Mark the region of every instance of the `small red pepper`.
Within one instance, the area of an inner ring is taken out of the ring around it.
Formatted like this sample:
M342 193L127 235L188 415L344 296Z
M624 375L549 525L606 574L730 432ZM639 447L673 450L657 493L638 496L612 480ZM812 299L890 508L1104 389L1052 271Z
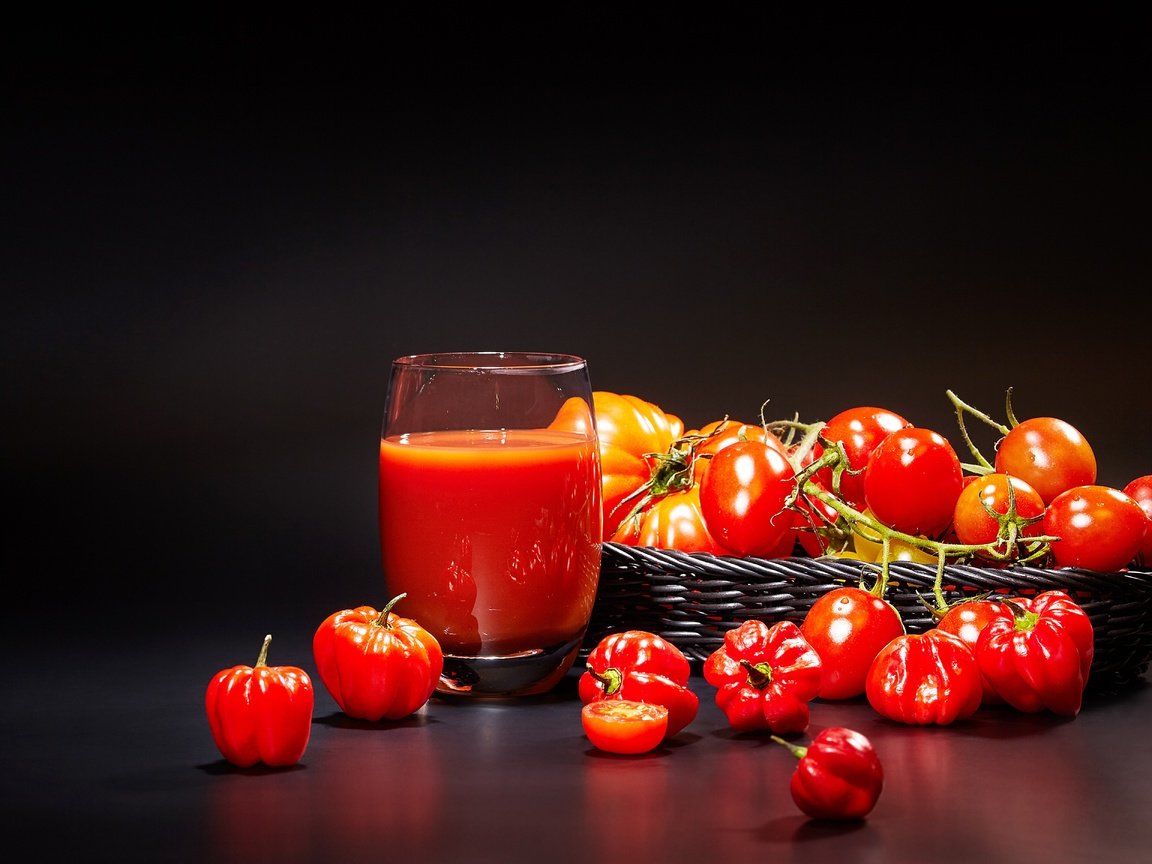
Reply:
M661 705L669 710L668 723L665 739L674 736L694 719L698 712L699 698L688 686L691 670L689 661L677 646L657 635L643 630L629 630L611 634L603 638L589 654L586 662L587 670L581 676L578 683L579 695L583 704L604 700L626 700Z
M308 674L296 666L267 666L267 657L272 635L266 635L255 666L238 665L218 672L208 684L205 699L206 712L214 741L224 758L238 767L250 767L260 762L270 766L287 766L297 763L302 757L309 741L314 703L313 687Z
M790 621L781 621L771 626L757 620L749 620L725 633L723 645L711 654L703 666L705 681L717 688L716 703L725 713L732 729L743 732L765 730L778 734L801 732L807 727L810 717L809 702L816 697L822 678L822 663L819 655L803 636L798 626Z
M390 610L405 594L395 596L380 612L370 605L337 611L326 618L314 634L313 651L318 673L324 685L343 712L353 718L371 721L404 719L414 713L429 700L437 685L443 668L443 652L436 638L416 621L393 614Z
M921 725L948 725L972 716L982 703L984 682L974 652L960 637L942 630L931 629L921 634L905 634L890 641L873 660L866 684L866 697L873 708L885 718L908 724Z
M842 820L861 819L873 810L882 791L884 776L883 767L869 739L860 733L844 727L829 727L819 733L807 747L797 746L774 735L772 739L788 748L800 760L791 776L790 791L794 802L808 816L817 819Z
M1094 630L1086 611L1064 592L1053 589L1029 598L1018 598L1008 601L1015 617L994 620L984 628L977 643L976 656L982 673L1005 702L1018 710L1031 713L1047 710L1059 715L1073 717L1079 713L1094 654Z

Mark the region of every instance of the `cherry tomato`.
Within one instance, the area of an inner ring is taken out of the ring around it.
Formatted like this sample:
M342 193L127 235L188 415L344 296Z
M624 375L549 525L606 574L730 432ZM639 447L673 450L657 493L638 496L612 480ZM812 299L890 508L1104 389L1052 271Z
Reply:
M955 505L963 486L963 473L960 461L951 444L940 434L926 428L910 427L891 434L875 448L869 458L865 474L865 495L867 506L882 523L906 534L934 537L944 532L952 521Z
M1152 474L1139 477L1128 483L1122 490L1136 501L1147 516L1147 521L1143 543L1137 556L1137 560L1140 565L1146 567L1152 567Z
M1014 620L1014 614L1011 608L1005 604L991 599L978 599L965 601L952 606L938 622L935 628L955 635L968 644L974 652L981 633L990 622L999 619ZM1004 701L986 678L983 682L983 704L1000 704Z
M781 450L760 441L747 440L732 444L718 452L712 459L701 483L699 497L701 510L708 529L719 543L736 555L768 555L778 548L785 535L790 534L794 523L791 514L784 511L785 502L794 488L795 472Z
M904 625L896 609L886 601L859 587L843 586L824 594L812 604L801 626L801 633L820 656L824 672L818 697L837 701L852 698L864 694L868 672L874 658L884 646L894 638L905 633Z
M647 507L643 514L631 545L637 545L691 552L708 552L719 555L730 554L714 537L706 524L701 508L700 488L694 487L671 493L655 501ZM624 524L614 537L621 537L621 532L627 532L628 528Z
M696 461L693 468L695 482L700 483L713 456L730 445L747 440L760 441L786 454L786 450L782 442L773 434L765 430L763 426L726 419L713 421L705 425L695 432L705 438L696 448Z
M1103 485L1084 485L1071 488L1057 496L1047 507L1043 521L1043 533L1061 538L1051 543L1052 558L1057 567L1073 567L1102 572L1111 572L1123 569L1133 561L1142 546L1148 518L1135 499L1120 490Z
M832 417L825 425L820 434L825 441L842 445L847 457L846 470L841 474L839 492L842 499L857 509L862 509L865 503L864 480L863 473L872 451L890 434L911 425L903 416L884 408L869 406L849 408ZM816 475L825 488L833 489L831 468L820 470Z
M1011 429L998 444L994 462L995 471L1022 479L1034 488L1046 505L1062 492L1075 486L1092 485L1096 480L1097 465L1094 453L1089 443L1075 427L1059 418L1039 417L1023 421Z
M1022 521L1043 515L1045 506L1040 496L1026 481L1003 474L993 473L966 483L954 507L953 528L958 542L967 545L981 545L996 542L1001 525L993 514L1008 514L1010 503L1014 503L1016 514ZM1041 533L1042 525L1037 521L1020 528L1019 536L1035 536ZM996 550L1010 557L1016 550L1007 550L1001 543ZM993 557L981 551L983 557ZM1009 495L1011 488L1012 502Z
M641 754L652 750L663 741L667 728L669 711L665 706L630 700L603 700L586 703L581 710L581 718L584 732L593 745L598 749L617 754Z

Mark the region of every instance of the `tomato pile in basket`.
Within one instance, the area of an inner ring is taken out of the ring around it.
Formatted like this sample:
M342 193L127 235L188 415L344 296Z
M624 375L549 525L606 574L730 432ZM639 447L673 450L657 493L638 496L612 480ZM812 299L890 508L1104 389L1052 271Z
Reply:
M963 461L948 437L880 406L852 406L826 421L717 419L697 429L686 429L682 419L639 397L598 390L594 396L604 475L604 539L620 544L758 558L831 555L887 565L890 561L1001 566L1017 563L1037 567L1074 567L1103 573L1152 565L1152 474L1135 478L1122 489L1098 484L1096 454L1078 429L1060 418L1040 416L1019 421L1012 413L1011 390L1006 401L1007 422L1001 423L948 391L971 462ZM967 425L975 418L998 434L993 460L987 459L974 442Z

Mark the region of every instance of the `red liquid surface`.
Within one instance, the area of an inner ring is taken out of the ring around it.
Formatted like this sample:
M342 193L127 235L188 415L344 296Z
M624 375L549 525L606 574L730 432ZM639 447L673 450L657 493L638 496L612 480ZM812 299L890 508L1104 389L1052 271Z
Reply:
M397 614L416 619L439 639L447 655L498 656L554 646L580 637L589 620L599 578L601 529L600 480L595 443L568 433L543 430L510 430L497 432L436 432L390 437L380 441L379 504L382 562L389 596L407 592L396 608Z

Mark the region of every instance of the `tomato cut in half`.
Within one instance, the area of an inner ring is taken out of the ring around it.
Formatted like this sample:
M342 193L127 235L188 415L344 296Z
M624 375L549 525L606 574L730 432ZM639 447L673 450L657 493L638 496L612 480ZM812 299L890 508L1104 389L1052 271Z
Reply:
M611 699L591 702L583 706L581 716L584 732L593 745L598 749L617 754L640 754L652 750L663 741L668 724L669 710L664 706L636 701Z

